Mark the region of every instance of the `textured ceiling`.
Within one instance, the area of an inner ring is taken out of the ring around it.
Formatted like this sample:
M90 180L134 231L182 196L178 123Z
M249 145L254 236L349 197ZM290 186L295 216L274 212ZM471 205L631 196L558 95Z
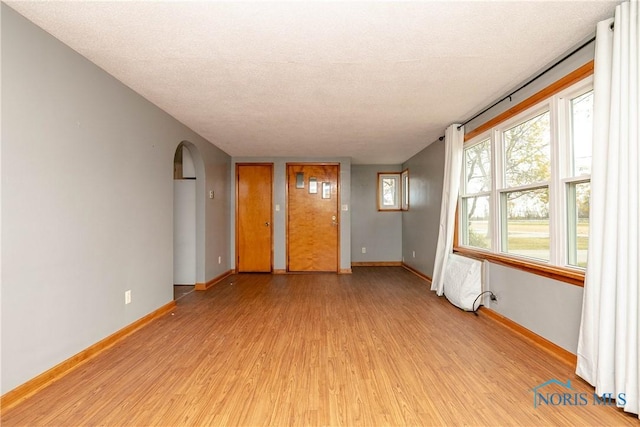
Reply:
M232 156L348 156L357 164L401 163L438 138L449 124L464 120L594 33L596 22L612 16L616 1L532 1L322 2L234 2L78 1L56 2L6 1L7 4Z

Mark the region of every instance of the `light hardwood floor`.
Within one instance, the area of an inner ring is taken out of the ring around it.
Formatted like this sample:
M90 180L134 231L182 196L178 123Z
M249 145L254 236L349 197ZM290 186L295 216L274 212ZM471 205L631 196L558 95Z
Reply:
M281 275L251 274L231 276L206 292L193 292L181 298L174 312L143 328L22 403L2 413L2 426L25 425L75 426L82 425L141 426L218 425L242 426L337 425L638 425L638 419L610 406L533 406L532 388L550 379L571 380L573 392L591 394L593 389L573 374L574 369L487 318L464 312L428 291L427 283L400 267L358 267L352 275L319 274Z

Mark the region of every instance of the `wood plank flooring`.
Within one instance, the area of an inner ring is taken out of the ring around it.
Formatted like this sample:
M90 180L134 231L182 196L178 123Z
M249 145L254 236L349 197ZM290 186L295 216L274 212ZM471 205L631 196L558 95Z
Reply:
M174 312L140 330L19 405L2 412L2 426L28 425L75 426L85 425L126 426L228 425L232 426L361 425L638 425L638 419L609 405L559 406L541 405L534 409L532 388L552 378L571 381L573 392L592 394L593 389L573 374L574 369L485 317L463 312L429 291L426 283L400 267L357 267L352 275L319 274L281 275L251 274L230 276L207 292L194 292L181 297Z
M173 286L174 292L174 300L177 300L176 301L195 290L195 286L193 285L175 285Z

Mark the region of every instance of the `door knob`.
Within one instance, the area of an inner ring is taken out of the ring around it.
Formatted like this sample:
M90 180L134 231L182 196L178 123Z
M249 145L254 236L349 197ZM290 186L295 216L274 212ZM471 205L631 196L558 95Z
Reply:
M268 227L269 227L270 223L267 221L266 223L265 221L265 226Z

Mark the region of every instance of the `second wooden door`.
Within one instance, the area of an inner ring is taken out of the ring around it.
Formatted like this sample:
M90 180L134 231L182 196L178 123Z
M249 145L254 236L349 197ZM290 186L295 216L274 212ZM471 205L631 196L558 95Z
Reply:
M338 186L339 164L287 164L287 245L288 271L295 272L338 272L339 238L339 190Z

